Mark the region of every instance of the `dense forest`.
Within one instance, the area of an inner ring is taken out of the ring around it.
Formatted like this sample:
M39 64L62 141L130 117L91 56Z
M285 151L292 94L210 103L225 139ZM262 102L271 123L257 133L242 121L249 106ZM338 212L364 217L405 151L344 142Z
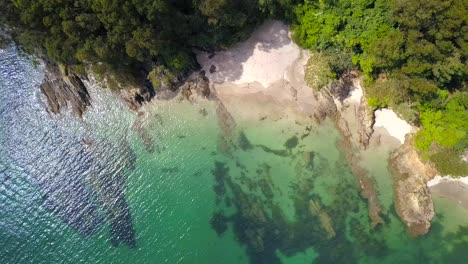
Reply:
M468 166L459 158L468 147L468 66L466 61L468 54L468 2L464 0L139 0L0 0L0 8L3 12L0 23L9 29L25 51L62 63L81 74L86 66L91 66L96 73L115 76L118 82L137 82L148 79L155 88L175 85L181 77L198 67L193 53L195 49L209 51L225 48L247 37L254 27L267 18L282 19L291 25L294 39L299 45L312 50L325 65L322 86L352 70L360 70L363 74L369 105L374 108L391 107L408 120L422 128L416 136L415 143L425 158L432 160L441 173L455 175L468 174Z

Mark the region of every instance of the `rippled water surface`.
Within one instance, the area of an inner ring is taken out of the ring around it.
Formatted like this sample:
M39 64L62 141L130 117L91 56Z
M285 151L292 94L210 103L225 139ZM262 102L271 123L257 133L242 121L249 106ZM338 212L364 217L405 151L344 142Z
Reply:
M390 176L386 167L386 153L377 153L370 169L376 178L386 223L374 230L370 230L366 201L362 199L353 176L337 145L339 135L332 124L326 122L320 126L288 120L248 122L238 119L236 129L228 133L220 127L214 103L210 102L196 104L165 102L146 108L149 115L141 124L135 126L136 114L129 111L108 91L98 87L90 87L93 105L80 120L67 113L59 117L48 115L38 88L43 77L43 67L22 56L13 48L0 51L0 263L425 263L463 263L467 256L468 220L466 209L441 198L435 200L437 216L429 235L417 239L408 237L393 208Z

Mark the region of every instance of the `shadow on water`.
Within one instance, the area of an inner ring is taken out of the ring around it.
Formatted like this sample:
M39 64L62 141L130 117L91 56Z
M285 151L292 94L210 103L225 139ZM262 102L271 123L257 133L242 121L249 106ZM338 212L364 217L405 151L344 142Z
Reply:
M110 240L113 245L125 244L132 248L136 247L135 234L132 222L131 213L125 198L125 190L127 179L126 167L132 169L135 159L135 155L128 145L120 146L100 141L86 148L80 145L73 147L81 149L75 153L66 153L61 160L65 164L56 164L60 168L51 168L56 173L43 173L36 179L42 193L43 206L52 212L64 222L84 236L89 236L94 234L107 223L110 225ZM111 150L113 154L113 159L107 155ZM74 161L78 164L68 164L67 161ZM73 159L67 155L75 155ZM78 170L75 165L79 166ZM111 165L118 164L118 166Z

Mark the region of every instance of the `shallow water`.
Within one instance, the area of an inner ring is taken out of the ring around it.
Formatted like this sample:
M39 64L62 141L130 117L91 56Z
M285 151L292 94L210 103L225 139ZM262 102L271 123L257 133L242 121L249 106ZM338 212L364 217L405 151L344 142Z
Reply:
M0 52L0 263L330 263L463 263L468 254L466 250L468 235L468 213L464 208L442 198L435 198L436 218L429 235L417 239L408 237L393 208L391 185L384 152L379 152L367 167L376 178L379 195L384 206L386 224L370 231L366 201L360 197L355 180L337 144L340 135L329 121L317 126L312 123L298 125L294 120L264 121L254 122L238 119L236 128L227 135L220 129L214 104L210 101L197 104L165 102L146 107L150 114L139 131L132 128L136 115L128 110L108 91L95 87L89 89L94 103L81 121L68 114L58 117L50 117L41 102L38 86L43 76L43 66L34 67L32 61L11 48Z

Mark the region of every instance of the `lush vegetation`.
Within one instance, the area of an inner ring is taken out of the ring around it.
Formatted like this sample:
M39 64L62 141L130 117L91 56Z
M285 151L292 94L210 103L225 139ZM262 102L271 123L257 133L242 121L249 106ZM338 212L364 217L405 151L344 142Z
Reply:
M194 48L209 51L228 46L246 37L253 27L268 17L280 18L291 23L295 41L301 45L314 51L315 63L307 65L308 69L322 69L319 74L306 75L308 81L317 89L350 70L357 69L363 72L370 105L375 108L389 106L396 110L405 118L422 127L416 138L416 146L444 172L456 175L468 172L465 166L446 166L455 161L468 146L467 54L468 48L467 1L461 0L178 0L1 0L0 7L3 12L0 22L14 29L15 37L27 51L47 57L70 67L79 73L84 71L84 66L94 65L93 69L101 75L110 74L120 77L115 82L136 82L147 79L154 87L167 86L176 83L179 77L197 67L193 52Z
M466 59L468 54L468 23L467 2L463 0L354 0L320 0L316 1L306 1L295 8L297 23L293 28L296 41L307 48L320 51L328 57L329 66L339 75L344 71L356 68L363 71L370 105L375 108L389 106L396 110L406 119L422 126L416 138L416 146L423 152L425 157L431 159L442 173L457 175L468 174L468 167L461 162L460 157L468 145L468 91L467 84L468 68Z

